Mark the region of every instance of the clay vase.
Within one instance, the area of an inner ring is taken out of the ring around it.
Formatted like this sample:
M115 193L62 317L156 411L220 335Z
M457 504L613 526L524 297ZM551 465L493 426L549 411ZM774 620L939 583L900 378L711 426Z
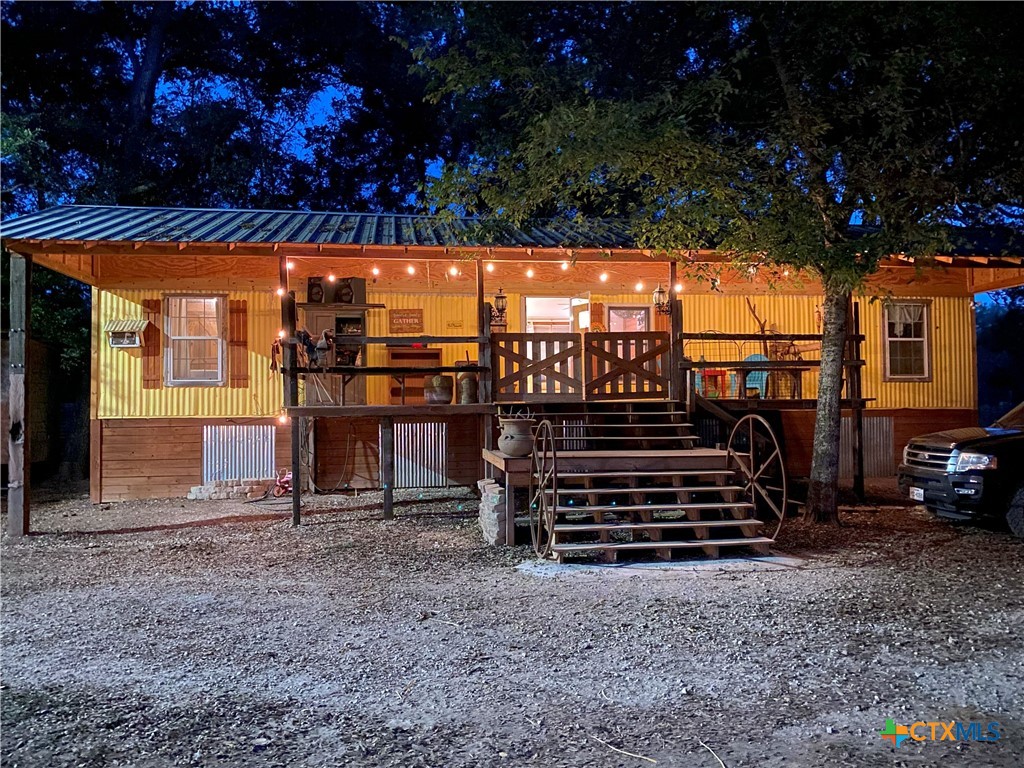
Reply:
M512 457L523 457L528 456L533 452L534 440L532 429L535 423L534 419L521 419L499 418L500 434L498 440L498 447L501 452Z
M454 393L454 377L437 375L439 376L425 377L424 386L424 398L427 404L451 404Z

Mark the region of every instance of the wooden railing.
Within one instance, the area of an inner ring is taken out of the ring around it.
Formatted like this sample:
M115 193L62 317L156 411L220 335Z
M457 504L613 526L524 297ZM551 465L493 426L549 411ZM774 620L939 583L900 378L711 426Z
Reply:
M621 332L617 333L585 333L584 338L584 355L586 376L585 387L585 400L620 399L667 398L669 394L669 375L670 335L666 332Z
M526 401L578 401L583 399L582 335L567 333L555 334L493 333L491 337L491 347L493 376L492 395L495 402Z
M670 396L671 346L669 334L664 332L620 332L622 333L544 334L494 333L491 337L493 364L493 397L495 402L548 402L592 400L666 398Z

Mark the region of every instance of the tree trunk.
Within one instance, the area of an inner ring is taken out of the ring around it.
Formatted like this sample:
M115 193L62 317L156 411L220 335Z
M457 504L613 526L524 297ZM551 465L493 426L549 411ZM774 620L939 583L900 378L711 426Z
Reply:
M128 120L121 159L121 188L117 196L119 205L146 202L137 186L143 159L143 152L151 132L155 90L164 68L165 46L166 33L175 9L175 2L162 2L156 4L151 12L149 29L146 38L144 52L134 71L128 102Z
M809 512L814 522L838 524L838 485L842 388L843 384L843 360L848 330L848 312L850 290L826 287L823 334L821 344L821 362L808 503Z

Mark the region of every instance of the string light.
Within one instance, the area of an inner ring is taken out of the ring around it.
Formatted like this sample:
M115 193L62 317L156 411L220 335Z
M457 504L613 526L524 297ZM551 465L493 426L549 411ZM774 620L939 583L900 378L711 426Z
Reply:
M608 281L609 277L608 273L604 272L603 272L599 275L599 280L603 283Z
M331 272L328 276L328 281L332 283L336 281L336 276L332 273Z
M683 284L681 283L676 283L674 287L675 292L680 294L683 290Z
M283 413L278 416L278 422L281 424L287 424L288 422L288 418L287 414Z
M562 271L566 271L570 268L568 267L570 266L568 262L562 261L561 266Z
M375 266L374 266L371 271L372 275L376 277L377 276L379 276L380 272L379 268Z
M457 276L460 274L460 270L455 266L454 265L449 268L449 274L452 276Z
M295 267L294 262L290 261L287 261L286 266L287 270L291 270Z
M277 295L281 297L283 297L285 293L285 289L283 287L279 287L276 291Z
M635 286L635 291L640 292L644 290L644 286L643 283L638 281Z
M526 272L526 276L529 278L533 278L535 274L535 271L531 268L529 268Z
M415 274L416 270L414 266L410 264L407 268L407 270L408 274L413 275Z
M286 332L282 329L278 331L278 336L280 339L284 339L286 334Z
M786 268L783 272L783 276L786 277L787 277L790 275L790 271L787 269Z
M486 270L489 272L493 272L495 268L493 263L489 262L488 262L486 266Z

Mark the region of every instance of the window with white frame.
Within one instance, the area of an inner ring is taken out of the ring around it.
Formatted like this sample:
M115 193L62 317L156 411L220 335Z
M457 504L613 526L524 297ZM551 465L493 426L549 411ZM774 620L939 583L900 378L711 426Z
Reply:
M885 344L885 373L887 379L928 379L930 375L929 305L925 302L900 302L887 303L883 309Z
M225 380L225 299L218 296L169 296L166 300L167 336L166 357L166 381L168 385L222 385Z

